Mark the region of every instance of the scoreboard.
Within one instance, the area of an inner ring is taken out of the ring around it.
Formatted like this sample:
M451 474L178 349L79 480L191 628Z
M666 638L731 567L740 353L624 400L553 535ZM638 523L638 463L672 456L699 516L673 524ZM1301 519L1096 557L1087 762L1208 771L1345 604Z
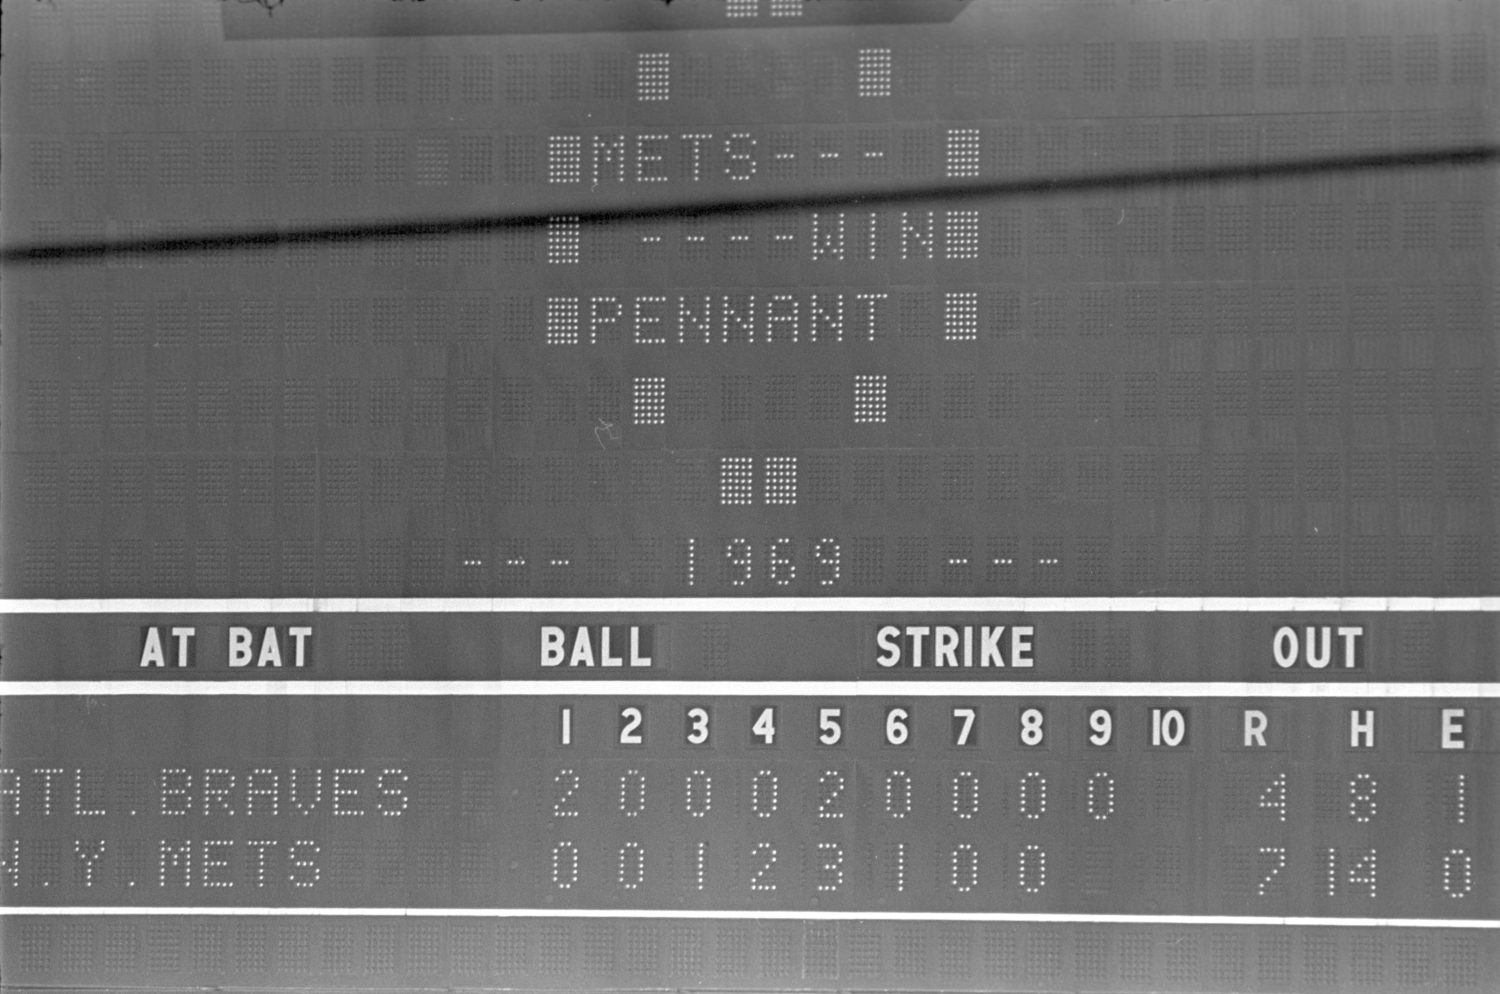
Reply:
M1356 0L1318 7L1218 0L60 0L7 7L0 423L0 987L780 991L1484 992L1500 977L1500 558L1497 554L1496 7L1467 0Z
M1265 650L1242 662L1177 652L1209 634L1196 619L1121 623L1102 613L1067 618L1044 611L990 615L795 615L764 640L736 615L573 616L554 626L468 615L410 628L415 643L461 632L441 665L370 680L342 679L354 666L336 647L358 621L332 616L248 626L189 616L168 625L96 624L81 637L116 650L120 679L12 683L11 738L35 752L11 754L0 787L13 832L5 868L16 900L134 906L405 907L762 915L1071 921L1377 919L1473 926L1495 918L1500 901L1491 866L1500 726L1493 685L1474 682L1480 665L1452 666L1442 683L1374 680L1403 666L1368 647L1398 626L1384 615L1331 627L1245 616L1234 632ZM1069 649L1101 627L1120 639L1120 658L1088 674ZM1466 613L1450 620L1460 641L1493 648L1493 624ZM57 641L49 625L19 632L23 646ZM724 640L718 675L699 645Z
M1220 606L1158 600L983 599L918 608L913 600L728 606L691 599L609 614L552 600L529 611L486 611L483 604L241 603L235 614L146 614L118 601L64 615L38 605L8 624L6 747L0 782L11 969L24 975L128 976L154 984L218 975L291 986L312 971L330 988L428 982L586 985L867 982L1019 989L1049 977L1130 990L1162 985L1286 990L1407 983L1420 972L1438 989L1484 989L1500 902L1494 862L1500 713L1492 670L1497 626L1488 603L1345 599L1315 611L1294 599Z

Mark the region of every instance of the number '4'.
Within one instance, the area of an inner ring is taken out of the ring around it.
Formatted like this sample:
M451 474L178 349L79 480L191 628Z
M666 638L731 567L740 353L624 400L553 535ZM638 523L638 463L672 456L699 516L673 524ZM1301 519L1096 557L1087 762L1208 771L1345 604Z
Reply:
M762 708L752 727L752 735L765 745L773 745L776 733L776 721L775 708L770 706Z
M1280 822L1285 823L1287 819L1287 786L1288 782L1287 773L1280 773L1261 791L1258 802L1258 808L1265 810L1276 810Z

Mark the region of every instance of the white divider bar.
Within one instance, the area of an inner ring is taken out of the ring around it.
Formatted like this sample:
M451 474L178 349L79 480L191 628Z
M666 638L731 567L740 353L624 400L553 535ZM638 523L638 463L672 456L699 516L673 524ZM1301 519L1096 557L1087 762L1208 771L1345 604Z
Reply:
M0 906L0 916L143 916L449 918L645 919L694 919L1062 923L1288 926L1325 926L1397 928L1500 929L1500 919L1453 919L1305 917L1238 915L1181 915L1000 912L939 912L858 910L844 911L775 909L744 911L708 909L435 908L215 907L73 906Z
M51 696L142 696L165 697L218 696L271 697L358 696L385 697L547 697L552 696L695 697L971 697L994 698L1079 697L1311 698L1354 699L1500 699L1500 683L1364 682L1005 681L995 680L807 680L519 680L507 679L455 681L379 680L177 680L164 678L157 680L0 681L0 698Z
M800 597L712 598L222 598L0 599L0 615L116 614L501 613L535 614L682 613L890 613L911 612L988 613L1239 612L1398 612L1500 612L1500 597L1328 597Z

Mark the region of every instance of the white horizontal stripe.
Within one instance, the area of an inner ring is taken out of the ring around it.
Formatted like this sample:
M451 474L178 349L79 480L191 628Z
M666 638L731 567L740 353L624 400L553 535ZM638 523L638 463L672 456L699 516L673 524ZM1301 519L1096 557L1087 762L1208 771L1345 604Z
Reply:
M667 613L970 612L1013 613L1155 612L1500 612L1500 597L1329 597L1016 597L638 598L248 598L0 599L0 615L22 614L247 613L269 614L352 613L510 613L539 614L648 612Z
M333 917L624 919L704 919L878 921L1093 923L1193 925L1317 926L1466 929L1500 929L1500 919L1458 919L1294 917L1239 915L1180 915L999 912L834 911L788 910L738 911L710 909L659 909L457 908L360 908L234 907L0 906L0 915L73 916L111 915L254 917L261 916L292 917L302 916Z
M1128 697L1405 699L1500 698L1500 683L1290 682L1186 682L951 680L894 681L890 680L795 681L777 680L512 680L426 681L404 680L160 680L18 681L0 682L0 697L35 696L235 696L280 697L313 696L455 697L621 696L638 698L675 696L782 697Z

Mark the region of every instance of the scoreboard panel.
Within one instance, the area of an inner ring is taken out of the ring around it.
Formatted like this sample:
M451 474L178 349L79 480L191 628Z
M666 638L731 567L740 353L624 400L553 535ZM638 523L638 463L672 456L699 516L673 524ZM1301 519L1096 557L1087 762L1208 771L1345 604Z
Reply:
M749 611L692 599L603 614L553 600L524 611L480 612L460 602L239 602L235 614L140 613L120 602L67 615L38 606L10 621L6 763L0 769L0 866L19 977L124 976L152 984L223 975L272 986L312 974L329 987L445 983L617 988L649 981L702 985L850 982L993 989L1072 983L1120 989L1480 988L1493 963L1500 898L1495 842L1500 713L1492 667L1497 624L1487 602L1344 600L1315 612L1296 599L1233 604L988 598L970 602L741 602Z
M1271 0L1071 3L1018 0L61 0L6 9L0 621L0 987L41 988L1041 991L1489 991L1500 971L1497 475L1495 6L1450 0L1353 0L1306 10Z
M926 685L851 698L764 688L738 697L613 691L609 696L391 700L118 700L103 708L74 700L25 709L14 734L44 743L47 728L69 727L73 748L10 756L3 789L14 834L6 854L11 898L19 904L329 907L758 912L927 913L1109 922L1181 917L1382 919L1470 924L1497 915L1492 858L1496 709L1444 698L1397 710L1386 701L1112 696L1108 684L1074 696L933 696Z

